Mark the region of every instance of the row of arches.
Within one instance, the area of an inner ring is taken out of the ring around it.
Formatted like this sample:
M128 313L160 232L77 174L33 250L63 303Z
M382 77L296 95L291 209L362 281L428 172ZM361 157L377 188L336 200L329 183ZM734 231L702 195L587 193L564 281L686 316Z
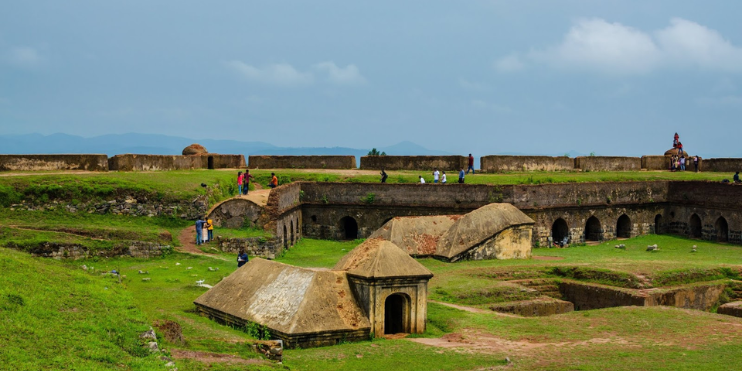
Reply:
M601 241L603 238L603 231L602 226L599 220L596 216L592 216L586 220L583 237L585 241ZM566 220L559 218L552 223L551 234L553 241L558 242L563 241L570 238L570 230ZM630 238L632 234L632 225L631 220L625 213L616 220L616 238ZM729 241L729 226L727 221L722 215L714 222L715 240L721 242L725 242ZM703 224L701 219L697 214L693 214L690 218L688 224L688 233L691 238L702 238L703 234ZM666 233L666 228L663 222L663 215L657 214L654 221L654 230L656 234L661 234Z
M283 224L283 243L284 249L288 249L291 246L295 245L297 241L298 237L298 226L295 220L291 219L288 223L289 226L288 229L286 223Z

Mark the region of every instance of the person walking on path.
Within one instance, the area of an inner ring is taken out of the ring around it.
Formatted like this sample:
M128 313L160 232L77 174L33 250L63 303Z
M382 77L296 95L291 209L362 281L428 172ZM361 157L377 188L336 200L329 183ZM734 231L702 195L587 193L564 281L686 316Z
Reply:
M698 172L698 167L699 159L697 155L693 157L693 161L695 169L695 172Z
M270 182L269 185L270 188L274 188L277 187L278 183L278 180L275 174L276 173L271 173L271 175L272 177Z
M424 184L426 183L423 177L421 176L419 176L420 184Z
M380 176L381 174L381 183L386 183L386 181L388 177L387 173L385 171L383 167L381 170Z
M463 184L465 180L465 174L466 174L463 168L461 168L459 174L459 178L458 182L459 184Z
M433 181L434 183L438 183L439 182L440 174L439 170L436 168L433 173Z
M196 220L195 224L196 234L196 245L201 245L203 237L202 235L203 231L204 222L200 216Z
M238 172L237 182L238 186L238 195L242 195L243 177L244 179L242 171Z
M471 153L470 153L468 157L468 167L466 173L467 175L469 172L470 169L473 175L475 172L473 167L474 165L474 158Z
M244 249L240 249L239 253L237 258L238 268L241 267L249 261L249 258L247 254Z
M442 173L442 179L441 183L444 184L448 183L447 182L447 178L446 173L444 170Z
M213 221L212 219L208 219L206 221L207 235L207 239L210 243L213 239Z
M243 193L244 195L248 195L249 189L250 179L254 178L249 172L249 170L246 170L245 174L243 174Z

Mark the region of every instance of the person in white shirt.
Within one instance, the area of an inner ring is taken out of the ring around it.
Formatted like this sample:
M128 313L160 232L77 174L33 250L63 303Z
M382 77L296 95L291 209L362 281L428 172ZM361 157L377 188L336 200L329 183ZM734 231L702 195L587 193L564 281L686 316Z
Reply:
M423 177L421 176L419 176L420 182L420 184L424 184L426 183Z
M440 174L439 170L436 168L433 173L433 179L434 183L438 183L439 182L439 178Z
M442 174L442 184L446 184L447 183L447 179L445 171L443 171Z

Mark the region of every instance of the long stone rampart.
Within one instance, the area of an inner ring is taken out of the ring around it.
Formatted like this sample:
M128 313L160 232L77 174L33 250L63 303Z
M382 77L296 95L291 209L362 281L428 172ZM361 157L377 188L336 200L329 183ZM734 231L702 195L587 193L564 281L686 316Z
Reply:
M356 161L355 156L323 156L319 155L313 156L283 156L251 155L248 159L248 165L250 169L343 169L356 169Z
M68 170L99 171L108 171L108 157L104 154L33 154L21 155L7 154L5 155L0 155L0 171L35 171Z
M483 156L480 160L480 167L482 172L490 173L503 172L532 171L575 171L574 159L564 156L557 157L545 156L516 156L494 155L492 156Z
M361 156L360 169L365 170L378 170L382 169L389 170L408 170L431 171L436 168L443 171L458 171L459 169L467 167L467 157L463 156L392 156L387 155L383 156Z
M171 170L212 169L239 168L245 168L246 166L243 155L230 155L210 154L186 156L178 155L156 155L134 154L123 154L111 157L108 161L108 169L114 171L148 171Z
M639 157L599 156L581 156L575 158L575 168L576 168L582 171L637 171L642 169L641 164L641 158Z

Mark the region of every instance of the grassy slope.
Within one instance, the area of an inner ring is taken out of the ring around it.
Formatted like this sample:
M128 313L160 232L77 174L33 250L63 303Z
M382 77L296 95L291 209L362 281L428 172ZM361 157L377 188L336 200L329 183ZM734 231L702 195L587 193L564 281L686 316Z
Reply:
M127 369L141 370L164 369L163 364L140 346L138 335L149 328L149 324L134 303L131 292L124 289L114 280L90 275L80 270L72 270L55 261L30 258L26 254L0 248L0 332L0 368L9 367L16 370L59 369L87 369L94 370Z

